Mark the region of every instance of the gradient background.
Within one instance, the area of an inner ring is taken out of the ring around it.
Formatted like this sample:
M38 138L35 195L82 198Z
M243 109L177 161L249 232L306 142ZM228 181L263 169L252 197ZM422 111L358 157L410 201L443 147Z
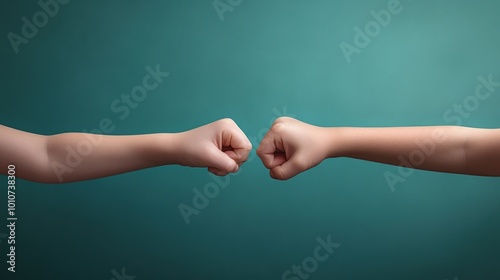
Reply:
M373 126L450 125L442 114L473 93L480 75L500 80L500 5L498 1L400 1L404 9L348 64L338 45L343 41L353 45L354 27L362 27L373 19L369 11L385 9L389 0L341 1L244 1L221 19L210 1L70 1L15 55L7 37L9 31L20 35L23 15L30 19L40 8L36 1L1 1L0 123L34 133L47 134L95 129L102 118L111 118L116 126L113 135L184 131L224 117L232 117L249 137L260 139L272 120L283 111L304 121L323 126ZM482 279L500 279L500 179L416 171L392 192L384 177L384 171L397 172L395 167L348 159L328 160L314 169L285 182L273 181L256 156L252 158L211 203L186 225L177 207L181 202L192 206L193 190L213 181L206 170L172 166L155 168L107 178L71 184L49 185L17 180L17 273L6 273L7 240L0 238L0 271L1 279L114 279L111 271L123 269L136 280L151 279L281 279L283 272L313 255L317 236L342 244L308 279ZM122 121L110 110L110 103L142 82L146 66L157 66L171 75ZM500 89L463 120L463 125L479 127L500 127ZM0 228L0 233L6 233L6 177L2 177Z

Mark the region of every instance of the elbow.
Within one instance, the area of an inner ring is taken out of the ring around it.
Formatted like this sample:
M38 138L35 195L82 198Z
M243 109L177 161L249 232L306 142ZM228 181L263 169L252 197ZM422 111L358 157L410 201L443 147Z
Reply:
M59 163L63 153L52 143L51 136L36 135L28 142L24 142L20 141L19 145L13 147L13 149L10 161L16 166L16 176L17 178L33 182L51 184L63 183L64 179L62 175L68 167L63 163Z
M52 176L49 174L35 175L31 174L27 176L20 176L20 178L25 180L37 183L48 184L59 184L64 183L63 181L59 181L56 177Z
M33 180L40 183L51 184L56 184L65 183L64 176L68 173L73 172L72 168L67 164L65 160L67 157L65 150L60 148L64 146L61 140L61 135L55 135L53 136L47 136L45 140L45 151L43 159L40 160L43 161L42 167L43 166L38 174L33 174Z
M57 163L48 159L42 164L34 164L30 166L24 166L19 172L18 177L25 180L38 183L49 184L58 184L65 183L64 177L65 169L64 165Z

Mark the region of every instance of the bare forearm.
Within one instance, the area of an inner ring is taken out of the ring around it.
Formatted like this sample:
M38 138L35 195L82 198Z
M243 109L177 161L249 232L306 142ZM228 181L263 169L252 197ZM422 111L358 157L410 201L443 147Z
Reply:
M66 133L47 137L48 172L44 173L45 178L37 178L37 181L41 181L49 183L71 182L104 177L136 170L157 166L169 164L173 164L175 160L173 155L172 134L157 134L126 136L108 136L78 133Z
M468 128L464 127L439 126L435 127L410 127L388 128L329 128L332 134L331 157L348 157L394 165L400 165L420 169L444 172L491 176L500 176L500 130Z
M16 164L16 175L20 178L32 181L47 183L55 183L72 182L104 177L156 166L174 164L193 167L202 167L206 168L215 175L222 176L236 172L247 159L252 147L250 142L234 121L228 118L224 118L191 130L177 133L169 133L123 136L110 136L82 133L69 133L47 136L31 133L0 125L0 174L7 174L7 165Z

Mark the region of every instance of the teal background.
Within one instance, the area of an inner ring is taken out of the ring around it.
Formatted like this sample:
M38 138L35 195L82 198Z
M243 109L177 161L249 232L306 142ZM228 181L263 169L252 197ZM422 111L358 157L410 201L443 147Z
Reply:
M284 113L319 126L373 126L450 125L443 117L444 112L473 93L480 75L500 80L499 1L400 1L404 9L348 64L338 45L343 41L353 45L354 27L363 27L373 19L369 12L386 8L388 0L342 1L245 1L220 19L211 1L72 1L60 8L60 12L15 54L6 36L10 32L21 34L21 16L32 17L40 8L36 1L1 1L0 123L42 135L96 129L101 118L111 118L116 127L112 134L132 134L182 131L225 117L232 117L249 137L259 140L276 116ZM6 273L6 239L0 239L0 273L2 279L114 279L111 271L123 269L137 279L281 279L284 272L313 254L317 236L342 244L308 279L500 279L500 179L416 171L392 192L383 175L387 171L397 173L396 167L348 159L327 160L318 167L285 182L273 181L253 152L251 159L214 200L186 225L177 207L181 202L192 206L193 190L213 181L206 170L172 166L154 168L102 179L69 184L49 185L17 180L17 273ZM110 108L111 102L141 83L147 66L157 66L171 75L122 121ZM462 121L464 126L500 127L499 90ZM6 187L0 192L1 224L6 223Z

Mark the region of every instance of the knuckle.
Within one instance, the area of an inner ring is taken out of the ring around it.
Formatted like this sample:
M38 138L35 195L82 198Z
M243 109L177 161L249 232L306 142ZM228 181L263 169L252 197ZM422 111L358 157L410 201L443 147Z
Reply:
M281 122L274 124L273 127L270 129L274 132L279 134L280 133L284 132L286 129L286 124Z
M278 117L275 121L275 123L281 123L286 122L290 120L290 118L285 116L281 116L283 117Z
M221 118L218 122L221 124L226 125L235 125L234 119L233 121L231 118L224 118L222 120Z
M250 142L246 142L243 146L243 150L247 152L250 152L253 148L252 144Z
M256 154L260 157L263 155L262 146L259 146L256 151Z

